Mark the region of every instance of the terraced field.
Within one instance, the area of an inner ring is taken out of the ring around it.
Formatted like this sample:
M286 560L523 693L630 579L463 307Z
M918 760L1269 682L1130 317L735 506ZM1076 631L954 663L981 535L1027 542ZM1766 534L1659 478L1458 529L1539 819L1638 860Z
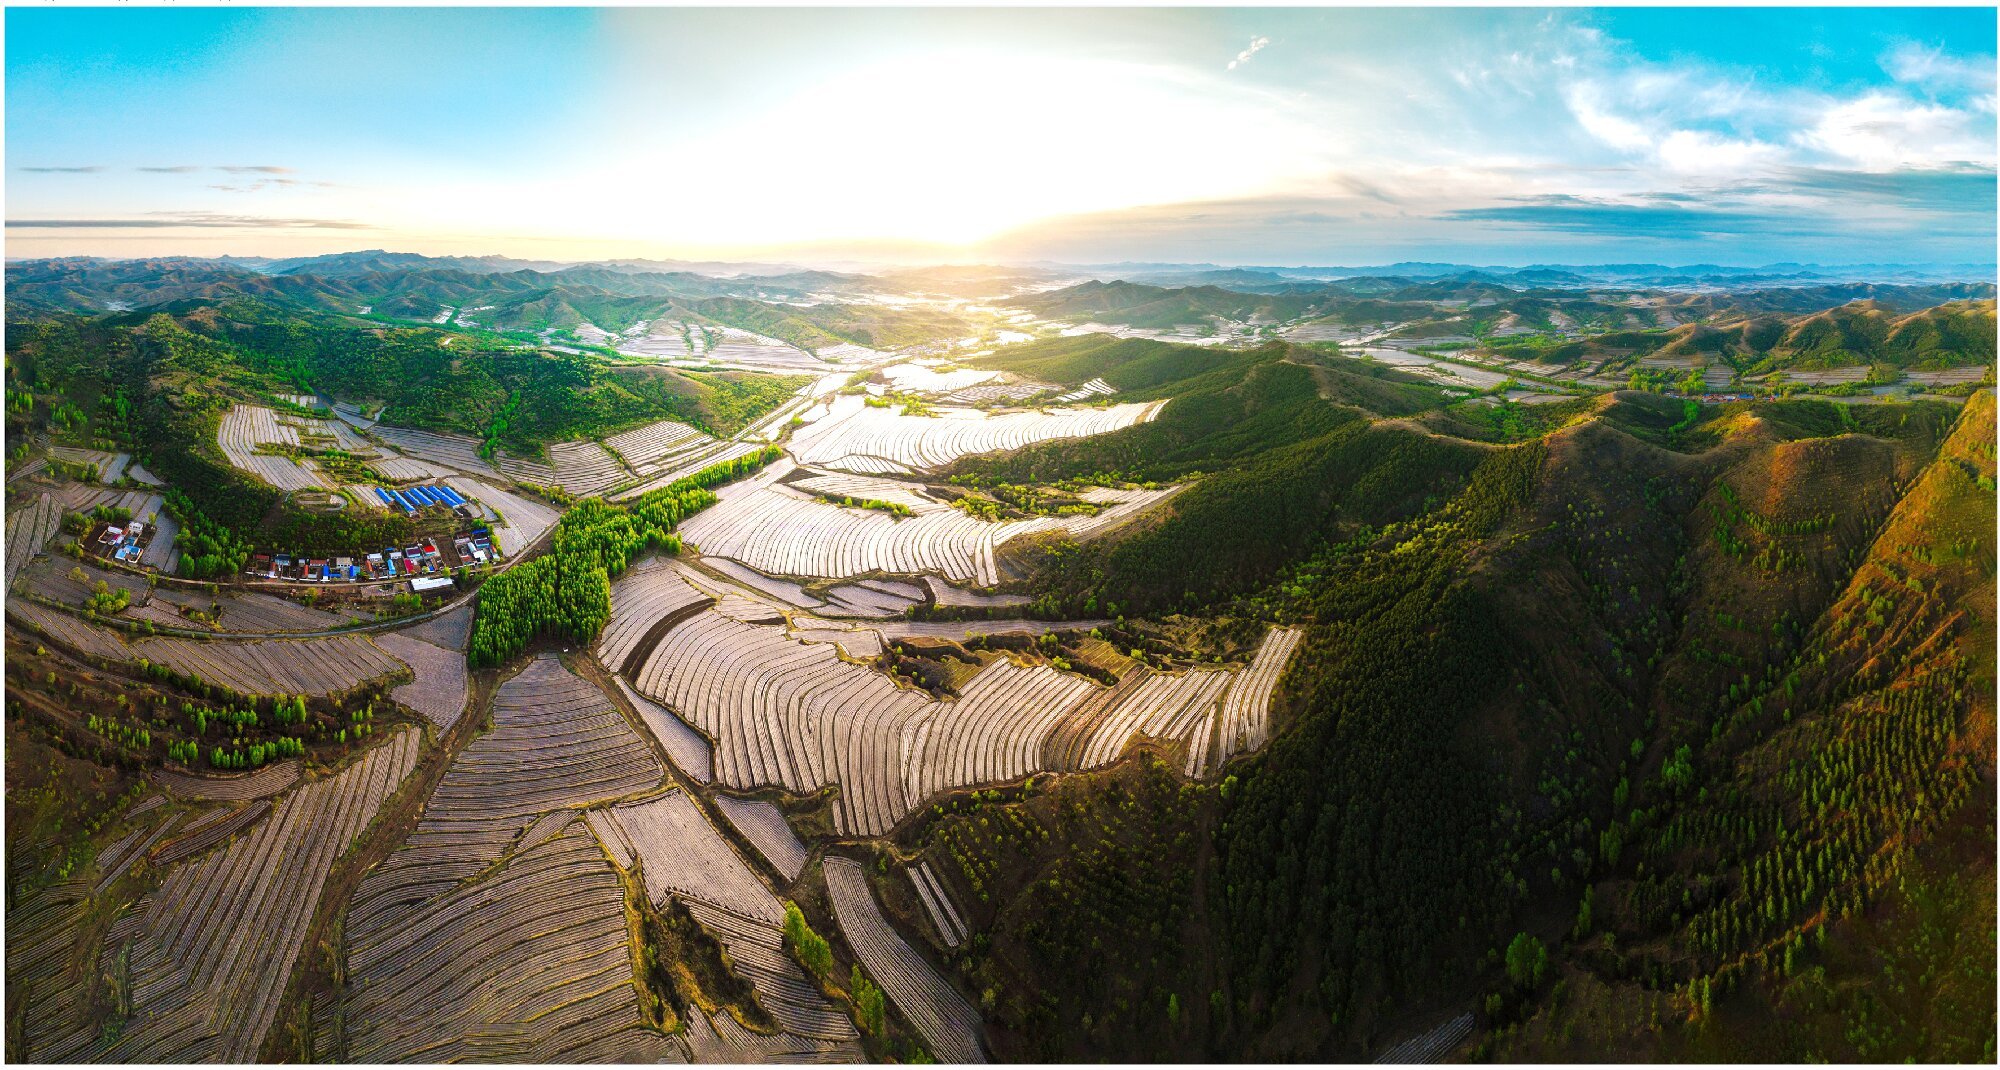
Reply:
M626 660L653 628L665 626L691 609L715 601L710 595L690 585L683 577L683 573L665 557L653 556L632 565L613 582L611 592L611 615L597 642L597 652L601 662L615 671L622 669Z
M41 550L60 529L63 508L52 494L41 493L27 506L7 512L5 531L6 586L11 589L15 579L32 555Z
M348 986L343 998L346 1052L355 1061L656 1061L677 1051L671 1041L644 1028L628 946L622 884L573 808L650 790L666 772L600 691L546 655L500 686L492 701L493 729L468 745L441 780L410 838L362 881L345 920Z
M789 881L796 881L807 862L807 852L777 806L767 801L742 799L718 793L714 798L717 808L733 827L747 839L767 861Z
M374 637L378 646L410 667L414 676L411 682L399 685L391 692L395 700L421 713L442 730L450 728L464 711L468 695L466 661L462 652L448 650L401 633L387 633Z
M722 942L735 966L756 991L759 1002L789 1034L826 1042L850 1041L857 1036L851 1022L818 991L782 947L783 906L686 795L675 790L658 798L592 812L591 825L621 865L640 867L649 897L662 902L669 894L680 897L697 920Z
M963 456L1011 450L1040 441L1103 434L1151 419L1163 403L1123 404L1097 408L1064 408L993 415L972 409L940 409L935 417L907 416L896 409L870 407L858 396L836 398L827 416L796 431L792 443L793 453L801 463L865 474L905 474L942 467Z
M217 443L231 465L281 490L292 491L331 486L316 469L288 456L256 453L259 444L298 446L303 444L299 431L290 421L280 424L277 413L263 406L236 404L225 414L218 428Z
M946 947L957 948L969 934L962 917L927 862L919 862L905 871L927 914Z
M404 665L362 636L345 635L315 639L283 640L206 640L164 636L141 638L129 644L132 654L245 695L302 694L322 695L348 691L362 683L402 671Z
M1065 531L1080 538L1108 528L1163 500L1172 490L1097 490L1092 499L1107 506L1095 516L1038 517L1015 521L992 522L897 487L878 488L910 505L914 515L900 518L882 510L840 506L789 485L772 482L721 496L718 503L682 524L682 534L708 555L727 557L772 575L818 578L842 578L879 573L899 575L934 574L955 581L992 585L1001 579L995 551L1008 540L1034 532Z
M1273 628L1264 638L1253 660L1224 698L1220 714L1220 741L1222 758L1226 758L1261 748L1270 739L1270 700L1302 634L1298 629Z
M548 447L549 462L557 485L572 495L585 496L596 494L633 478L618 458L596 442L576 441L553 444Z
M984 1063L983 1026L977 1011L891 928L874 897L861 864L848 858L830 855L822 861L829 899L840 928L857 958L921 1036L932 1055L942 1063Z
M881 836L912 810L939 793L967 786L1013 780L1036 772L1092 768L1114 761L1137 735L1186 746L1188 776L1206 774L1217 717L1246 730L1231 755L1261 744L1267 736L1270 695L1296 641L1296 632L1273 630L1251 665L1241 672L1209 670L1134 678L1115 690L1043 665L1022 666L1002 658L989 663L950 701L902 686L878 670L841 659L839 648L863 652L878 648L883 634L1036 632L1105 622L892 622L861 630L796 616L793 626L733 619L721 604L675 623L628 671L636 691L670 709L714 743L714 779L734 790L776 786L803 796L835 782L843 788L834 803L835 826L845 834Z
M420 742L414 731L397 732L339 774L312 781L282 798L270 817L238 837L210 861L174 868L159 888L113 924L106 937L100 968L130 985L131 1013L117 1030L106 1030L95 1014L84 1013L30 1044L38 1061L143 1061L172 1062L253 1061L277 1014L280 999L332 865L416 763ZM49 1029L59 1024L45 1018L31 1025Z

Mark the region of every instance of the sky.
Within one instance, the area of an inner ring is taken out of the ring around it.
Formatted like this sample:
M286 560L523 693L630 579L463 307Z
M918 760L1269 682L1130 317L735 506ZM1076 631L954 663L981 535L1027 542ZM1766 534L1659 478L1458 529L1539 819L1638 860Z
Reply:
M1145 261L1272 265L1390 263L1992 263L1996 228L1995 12L1991 9L587 9L8 9L6 13L6 255L298 255L356 249L574 260L620 257L779 259L809 262Z

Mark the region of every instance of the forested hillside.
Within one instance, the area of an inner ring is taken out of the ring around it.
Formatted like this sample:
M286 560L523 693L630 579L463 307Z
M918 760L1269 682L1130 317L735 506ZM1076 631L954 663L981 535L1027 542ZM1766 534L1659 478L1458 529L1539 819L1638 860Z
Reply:
M1460 1012L1476 1013L1480 1051L1509 1058L1711 1058L1742 1049L1781 1059L1980 1058L1993 1043L1990 1011L1947 1023L1939 1009L1991 1004L1993 403L1842 406L1818 402L1707 407L1694 421L1643 394L1607 397L1571 427L1500 449L1433 436L1310 390L1306 366L1252 360L1240 383L1141 428L960 465L964 479L1046 479L1099 470L1163 479L1210 471L1150 522L1098 546L1048 548L1039 597L1069 612L1200 614L1207 635L1259 618L1305 623L1308 639L1283 684L1288 713L1274 741L1213 792L1190 787L1153 801L1133 782L1098 798L1066 793L1057 818L1036 800L988 802L978 827L1087 838L1087 859L1147 883L1114 882L1003 839L984 849L1020 868L993 888L994 942L963 961L975 984L989 985L1023 1057L1355 1058ZM1078 954L1061 936L1141 950L1113 985L1070 985ZM1156 875L1141 859L1144 844L1172 843L1194 872ZM1918 990L1884 990L1883 971L1928 970ZM1181 904L1157 919L1120 887ZM1164 918L1178 919L1180 940L1159 939ZM1063 380L1057 351L1038 370ZM1868 976L1870 995L1841 985Z

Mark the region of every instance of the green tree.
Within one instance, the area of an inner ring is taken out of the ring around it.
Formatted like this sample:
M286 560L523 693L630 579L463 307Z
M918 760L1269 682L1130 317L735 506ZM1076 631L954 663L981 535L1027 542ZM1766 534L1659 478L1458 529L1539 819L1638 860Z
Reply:
M1531 988L1540 984L1546 971L1548 962L1547 950L1539 939L1523 931L1517 934L1508 947L1505 957L1507 974L1511 982L1519 988Z

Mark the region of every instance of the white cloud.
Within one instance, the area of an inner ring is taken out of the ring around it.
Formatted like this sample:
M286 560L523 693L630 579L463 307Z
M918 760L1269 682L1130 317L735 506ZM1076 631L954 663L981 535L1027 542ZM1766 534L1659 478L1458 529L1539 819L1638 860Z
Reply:
M1592 83L1585 82L1572 85L1565 96L1572 116L1585 131L1610 147L1629 152L1649 150L1655 143L1654 137L1641 123L1614 113L1606 106L1603 93Z
M1715 177L1739 175L1780 162L1786 154L1785 148L1754 140L1731 138L1700 130L1675 130L1659 142L1656 155L1663 168L1678 175Z
M1827 107L1812 126L1797 135L1799 143L1870 171L1915 168L1933 168L1957 164L1994 165L1994 148L1991 123L1971 111L1912 100L1900 95L1877 91Z
M1992 95L1996 82L1994 57L1967 57L1947 55L1942 46L1928 47L1912 42L1905 42L1890 50L1881 60L1883 69L1896 81L1918 86L1928 91L1960 90Z
M1239 65L1247 63L1255 54L1270 44L1269 36L1259 36L1252 39L1248 46L1229 62L1226 69L1235 70Z

